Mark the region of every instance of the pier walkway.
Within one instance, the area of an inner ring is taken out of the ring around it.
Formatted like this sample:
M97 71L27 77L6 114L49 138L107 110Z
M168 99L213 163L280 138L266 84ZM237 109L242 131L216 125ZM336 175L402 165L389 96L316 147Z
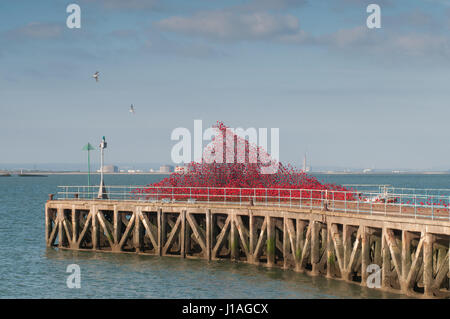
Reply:
M143 187L107 187L108 199L96 199L98 187L61 186L57 198L47 201L45 209L45 235L47 246L65 249L111 252L128 252L152 255L213 260L222 259L276 267L353 282L367 286L414 296L450 298L449 285L450 218L447 195L397 194L393 193L363 194L358 192L270 189L169 188Z

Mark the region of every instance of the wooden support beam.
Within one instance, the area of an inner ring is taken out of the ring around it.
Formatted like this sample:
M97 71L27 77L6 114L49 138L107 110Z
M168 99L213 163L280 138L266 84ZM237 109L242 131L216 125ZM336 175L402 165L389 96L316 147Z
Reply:
M68 247L73 248L72 241L73 236L72 229L72 225L65 217L65 215L63 215L63 218L62 222L65 234L66 242Z
M325 253L326 256L327 243L328 239L328 235L327 228L326 224L321 223L320 226L320 233L321 239L320 252L321 256Z
M114 205L113 218L113 234L114 242L115 246L118 246L121 234L121 228L122 224L121 219L119 216L119 212L117 206L118 205Z
M382 267L382 235L380 236L376 236L375 234L374 239L374 263Z
M285 232L287 237L289 241L290 242L285 244L287 244L287 254L288 254L285 258L285 263L287 258L288 260L289 251L291 251L291 258L294 264L294 267L297 267L298 264L301 256L301 250L300 248L297 252L297 240L296 236L297 236L296 232L294 228L294 220L293 220L289 218L285 218L286 231Z
M56 238L57 233L59 229L57 220L55 220L55 223L52 229L52 231L49 236L49 238L47 242L47 246L50 247L54 246Z
M356 264L358 263L358 257L360 256L359 252L359 248L361 245L361 239L363 230L362 229L363 226L359 226L354 243L350 253L349 256L348 262L346 266L345 275L347 280L351 280L351 276L353 272L354 268L356 268ZM349 238L351 241L351 236Z
M142 208L140 207L136 207L135 212L135 216L133 240L133 244L136 252L138 252L138 253L143 251L143 244L144 234L143 229L141 223L142 217L143 219L142 212Z
M304 253L304 249L306 238L308 238L308 233L306 233L304 238L304 236L306 224L306 222L299 219L296 219L296 232L295 249L296 265L295 270L298 271L302 271L302 264L301 260Z
M262 252L262 248L264 244L265 242L266 244L267 232L267 217L265 217L261 228L261 231L258 238L253 256L253 262L257 263Z
M45 205L45 234L46 246L49 247L51 246L50 241L50 235L52 231L52 225L51 221L49 208L47 202Z
M66 234L65 234L63 222L64 218L64 209L60 207L57 209L58 235L58 247L60 247L60 248L65 246L66 238Z
M186 214L186 210L184 209L182 209L180 215L181 223L179 236L180 246L180 254L181 258L186 258Z
M248 245L248 237L249 239L248 231L244 225L242 219L242 217L238 215L235 215L235 224L237 232L238 232L241 245L242 249L246 255L247 261L249 260L250 256Z
M433 295L433 255L432 257L433 250L433 246L434 238L432 234L426 232L425 236L424 247L423 260L424 266L423 273L424 295L428 297L434 296Z
M423 257L422 259L423 251L423 246L425 239L425 233L422 233L421 237L418 244L408 274L404 283L404 287L402 288L406 291L403 292L405 292L409 291L413 286L418 274L420 269L423 264Z
M391 288L391 265L390 250L388 246L386 233L388 229L384 228L382 230L381 247L382 269L382 287L385 288Z
M92 226L91 234L92 244L92 249L95 250L99 249L99 239L98 220L97 213L98 211L96 207L95 206L91 206L92 214L92 218L91 222Z
M119 243L119 247L118 248L119 250L123 249L123 247L125 243L128 239L134 224L135 223L136 215L137 214L133 213L130 219Z
M146 232L145 235L147 236L155 250L156 254L160 254L158 252L159 245L158 238L158 229L159 227L153 225L148 218L146 214L147 213L141 212L140 215L140 219L144 228Z
M157 217L158 219L158 252L159 256L163 256L163 247L164 247L167 234L166 221L166 217L162 210L163 209L158 209Z
M181 222L181 213L180 213L172 229L167 238L167 242L166 240L163 247L162 255L166 255L169 249L172 244L177 233L178 233ZM167 221L167 216L165 216L164 217Z
M211 248L212 238L212 230L213 226L212 225L211 211L212 210L208 209L206 211L206 256L207 260L211 260L211 254L212 246Z
M330 228L331 236L334 246L335 255L338 262L339 271L342 275L344 271L345 267L344 256L344 250L343 243L341 237L339 233L338 227L336 224L332 224Z
M385 234L386 239L386 243L389 249L391 257L391 259L395 269L395 273L396 273L399 280L400 282L403 278L402 274L401 253L396 239L393 230L389 229L386 229Z
M334 246L334 241L332 238L331 224L329 222L327 225L328 240L327 243L327 273L325 277L330 278L334 277L335 257Z
M111 230L109 226L108 228L108 224L104 217L103 213L101 211L97 211L97 215L100 226L102 227L108 242L112 250L114 250L115 245L113 235Z
M257 238L255 220L254 216L252 211L249 211L249 257L248 261L251 263L255 262L254 256L255 254L255 247Z
M182 209L180 214L181 224L180 232L179 232L180 252L180 256L185 259L186 255L186 210Z
M229 230L229 228L231 221L231 215L228 215L226 219L225 223L219 235L215 245L212 251L212 259L217 258L218 254L219 254L222 247L224 243L224 239L227 235Z
M306 223L306 222L299 219L296 219L296 255L298 256L297 259L300 260L303 248L304 248L304 240L305 242L307 236L303 236L305 231Z
M432 290L437 292L445 279L450 280L448 279L449 269L449 252L447 252L447 254L440 261L437 267L437 272L432 285Z
M79 222L78 213L75 207L75 205L72 205L71 216L72 231L71 246L73 246L74 249L78 249L78 246L77 248L76 244L78 240L79 228Z
M231 214L231 221L230 238L229 242L231 254L231 260L235 261L239 260L239 242L237 234L236 223L236 216L235 214Z
M311 260L312 270L311 274L314 275L319 275L319 266L320 258L319 227L319 223L314 221L310 221L311 233Z
M198 224L193 215L189 213L187 213L186 217L188 222L187 224L189 225L192 230L195 239L201 248L205 257L207 255L206 240L206 239L201 230L201 228Z
M287 222L288 218L285 216L283 219L283 253L282 251L283 257L283 269L287 269L288 268L289 250L289 237L287 227Z
M410 271L412 259L411 261L411 242L412 238L411 233L403 229L402 234L401 255L401 259L402 279L403 283L406 283L408 275Z
M185 229L183 234L184 238L184 244L183 246L185 250L184 253L185 257L187 255L190 255L192 250L192 242L191 238L193 234L192 228L188 220L188 213L186 210L185 215ZM181 232L180 235L180 243L182 239L181 238Z
M90 227L92 223L92 218L94 214L93 210L91 209L88 214L87 219L86 217L86 222L84 223L82 231L78 239L78 240L77 244L79 248L82 242Z
M303 242L303 246L301 250L302 251L300 259L298 268L295 269L299 271L304 271L307 261L307 260L310 255L311 245L311 238L312 226L313 225L309 224L306 233L305 238Z
M350 255L352 251L352 244L351 237L353 230L353 226L343 224L342 227L343 231L342 235L343 255L343 262L345 270L346 273L347 269L347 265L349 264L350 259Z
M363 286L367 286L367 282L368 276L367 267L369 266L370 262L370 240L367 228L366 226L361 226L361 285Z
M272 267L274 265L275 261L275 251L276 247L275 238L275 224L273 218L268 215L267 217L266 215L267 223L267 240L266 245L267 261L267 265L268 267Z

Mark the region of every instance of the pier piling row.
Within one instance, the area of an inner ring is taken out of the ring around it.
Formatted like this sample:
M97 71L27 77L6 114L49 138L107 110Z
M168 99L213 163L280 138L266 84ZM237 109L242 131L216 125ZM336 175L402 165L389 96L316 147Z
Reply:
M110 252L127 252L147 255L170 256L185 258L200 258L208 260L228 259L233 261L277 267L356 283L371 288L428 298L450 298L449 281L450 221L407 218L395 216L368 215L295 208L221 205L217 203L204 204L128 202L78 199L74 200L48 200L45 209L45 237L47 246L65 249Z

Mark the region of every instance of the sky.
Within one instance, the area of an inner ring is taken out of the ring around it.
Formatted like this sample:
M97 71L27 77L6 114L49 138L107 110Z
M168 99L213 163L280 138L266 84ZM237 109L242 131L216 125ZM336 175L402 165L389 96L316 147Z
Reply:
M171 149L177 143L170 138L173 129L184 126L193 132L194 120L202 120L204 129L222 120L228 127L280 128L280 161L301 166L305 151L312 167L419 169L450 169L450 155L448 122L450 118L450 1L444 0L233 0L223 1L201 0L180 1L176 0L39 0L0 0L0 168L8 163L84 163L87 155L80 149L88 142L97 146L104 135L107 140L106 163L171 163ZM77 3L81 9L81 29L69 29L66 25L67 5ZM367 29L367 7L371 2L380 5L382 28ZM99 83L91 77L96 70L100 72ZM135 106L136 114L129 113L130 103Z

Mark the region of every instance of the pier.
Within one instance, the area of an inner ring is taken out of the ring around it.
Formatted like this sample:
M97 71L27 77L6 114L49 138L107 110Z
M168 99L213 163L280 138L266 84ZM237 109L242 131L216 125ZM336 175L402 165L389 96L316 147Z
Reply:
M97 199L96 187L74 186L63 186L55 199L52 195L45 205L45 237L47 246L63 249L178 257L217 260L221 259L280 268L369 286L375 270L380 269L380 289L424 298L449 298L450 209L441 197L432 198L429 205L423 202L430 195L380 194L375 202L366 200L374 195L337 191L196 188L176 188L140 187L107 187L108 199ZM406 201L406 197L415 199Z

